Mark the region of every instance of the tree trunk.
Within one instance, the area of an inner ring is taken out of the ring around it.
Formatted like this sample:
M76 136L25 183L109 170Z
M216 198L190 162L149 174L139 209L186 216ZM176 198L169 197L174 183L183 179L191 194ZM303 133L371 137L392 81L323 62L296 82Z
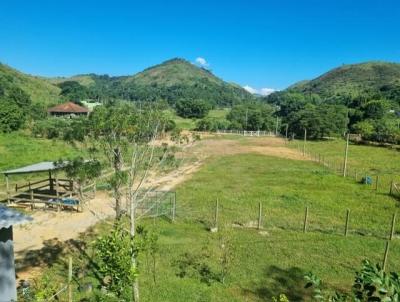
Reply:
M122 179L121 181L122 163L122 156L120 147L118 147L114 149L114 160L113 164L114 168L114 172L116 177L114 189L115 204L116 220L119 221L122 215L121 210L121 195L122 195L120 191L121 185Z
M132 192L131 192L129 197L130 201L130 231L131 241L134 242L135 236L135 211L134 196L132 196ZM132 287L132 297L134 302L139 302L139 286L137 277L133 280ZM136 255L134 249L133 249L131 257L131 263L132 267L136 269L137 268L137 264ZM131 190L131 188L128 189Z

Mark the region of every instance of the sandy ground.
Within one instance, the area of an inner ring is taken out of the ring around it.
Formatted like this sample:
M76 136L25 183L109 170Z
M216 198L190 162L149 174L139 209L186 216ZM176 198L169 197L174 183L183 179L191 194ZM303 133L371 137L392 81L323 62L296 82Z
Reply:
M21 261L26 260L33 251L41 251L50 245L76 238L90 227L94 225L101 220L114 215L114 210L112 204L112 198L105 192L97 192L96 197L90 201L87 207L80 213L74 212L36 211L32 212L33 222L22 226L18 226L14 228L14 246L16 259ZM147 184L162 190L171 190L192 175L201 167L204 160L210 157L247 153L255 153L292 159L301 160L305 159L296 151L286 147L283 139L269 137L267 138L248 138L244 141L238 140L232 140L223 138L202 140L187 148L186 155L194 155L198 160L191 163L184 163L176 170L166 175L158 177L150 177ZM28 265L23 266L17 273L19 280L33 278L40 269L40 265Z

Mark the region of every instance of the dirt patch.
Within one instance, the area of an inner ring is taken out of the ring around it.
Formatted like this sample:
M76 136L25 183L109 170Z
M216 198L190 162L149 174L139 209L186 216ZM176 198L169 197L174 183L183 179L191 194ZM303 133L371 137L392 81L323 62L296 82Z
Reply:
M296 160L306 160L297 150L291 149L285 146L285 140L280 138L266 137L259 137L257 138L244 138L241 140L233 140L221 138L219 139L210 139L199 142L194 148L193 153L197 154L201 158L205 158L211 156L219 156L241 154L254 153Z

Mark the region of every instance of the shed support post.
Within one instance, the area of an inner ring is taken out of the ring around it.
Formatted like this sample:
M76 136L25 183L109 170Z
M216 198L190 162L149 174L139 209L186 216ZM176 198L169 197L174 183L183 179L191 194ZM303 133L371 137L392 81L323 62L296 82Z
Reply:
M53 181L52 178L52 174L50 170L49 171L49 183L50 191L54 191Z
M9 184L9 180L8 175L5 175L6 181L6 189L7 199L7 203L10 204L10 197Z

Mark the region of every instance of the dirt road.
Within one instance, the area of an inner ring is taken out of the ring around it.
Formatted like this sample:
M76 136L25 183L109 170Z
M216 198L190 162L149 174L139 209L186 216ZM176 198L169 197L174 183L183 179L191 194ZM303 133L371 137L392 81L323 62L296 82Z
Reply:
M43 249L52 242L63 242L77 237L89 228L103 219L114 215L114 211L111 197L105 192L97 192L96 197L91 201L83 212L79 213L62 211L58 213L51 211L36 211L32 213L33 222L29 224L15 227L14 232L14 244L16 259L21 260L27 258L34 251ZM199 141L185 151L186 155L195 156L198 160L194 162L184 164L174 171L166 175L148 180L151 186L163 190L171 190L176 186L184 181L198 170L206 159L211 157L247 153L255 153L292 159L303 160L302 156L297 151L287 148L282 139L274 138L249 138L244 140L233 140L224 138L210 139ZM26 279L35 275L35 269L28 265L21 268L18 272L18 279Z

